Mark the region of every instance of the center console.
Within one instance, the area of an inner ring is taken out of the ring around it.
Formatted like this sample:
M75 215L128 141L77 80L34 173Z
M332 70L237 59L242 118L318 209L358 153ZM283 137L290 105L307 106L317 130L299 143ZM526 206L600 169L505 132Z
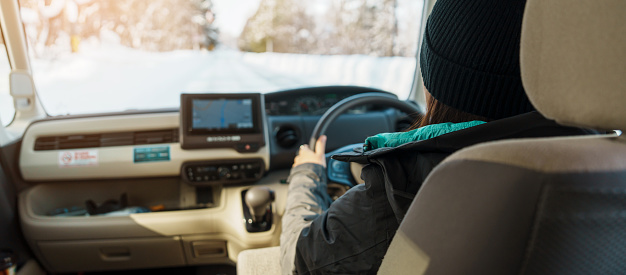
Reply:
M181 148L186 150L209 149L217 148L234 150L243 155L256 152L266 145L266 139L263 115L263 102L260 94L181 94L180 123L180 132ZM186 182L193 185L229 184L254 182L260 179L265 171L264 159L244 157L233 160L219 160L195 162L187 162L182 165L181 175Z

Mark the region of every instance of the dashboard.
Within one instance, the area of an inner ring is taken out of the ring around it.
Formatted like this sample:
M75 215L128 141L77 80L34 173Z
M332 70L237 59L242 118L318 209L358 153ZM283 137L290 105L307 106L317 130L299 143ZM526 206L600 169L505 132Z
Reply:
M327 87L318 87L289 90L267 94L265 96L265 102L266 114L270 116L284 116L289 115L312 116L321 116L332 106L338 102L348 97L356 94L368 92L387 93L383 91L375 89L359 87L346 86L331 86ZM376 109L371 104L350 109L347 113L364 113Z
M50 272L94 271L204 264L233 264L239 252L246 249L279 245L280 221L284 212L287 188L286 180L298 146L307 142L321 114L338 101L352 95L367 92L383 92L367 88L332 86L289 90L265 94L195 94L182 96L180 109L55 118L35 122L27 129L17 151L20 177L27 188L19 195L19 212L24 234L33 252ZM365 137L381 132L396 131L406 118L399 111L373 106L361 106L339 117L328 129L327 152L347 144L362 142ZM99 205L121 197L127 198L128 205L147 207L151 212L112 216L52 216L60 209L70 209L91 200ZM244 201L244 194L252 187L267 187L276 193L269 212L274 218L261 229L250 230L250 213Z

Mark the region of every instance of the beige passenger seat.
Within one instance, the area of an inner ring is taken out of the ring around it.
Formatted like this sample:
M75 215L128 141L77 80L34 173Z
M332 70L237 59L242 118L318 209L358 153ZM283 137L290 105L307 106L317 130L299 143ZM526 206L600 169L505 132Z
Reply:
M622 274L626 268L626 140L625 136L608 135L602 136L569 137L511 140L486 143L464 149L450 156L430 174L411 206L386 255L378 274ZM562 124L608 130L626 130L626 0L528 0L524 17L521 42L521 64L523 84L532 103L543 115Z

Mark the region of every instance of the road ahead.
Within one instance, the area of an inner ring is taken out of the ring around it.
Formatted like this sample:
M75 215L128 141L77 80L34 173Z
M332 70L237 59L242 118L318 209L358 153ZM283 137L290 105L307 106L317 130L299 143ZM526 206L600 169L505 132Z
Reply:
M138 109L173 108L179 107L180 93L225 92L267 92L299 87L322 85L345 84L372 86L372 81L380 79L408 90L413 75L414 59L387 59L380 62L374 58L365 56L353 57L341 57L307 56L306 60L291 55L271 56L255 63L245 58L256 55L225 50L212 52L182 51L159 53L138 51L121 47L117 47L110 49L86 50L77 54L70 54L50 60L33 60L35 83L47 113L54 115L94 113ZM348 66L342 63L342 67L354 81L345 79L335 72L329 72L324 64L341 62L342 58L350 61ZM365 70L369 67L388 73L375 73ZM361 73L361 77L355 78L355 74Z

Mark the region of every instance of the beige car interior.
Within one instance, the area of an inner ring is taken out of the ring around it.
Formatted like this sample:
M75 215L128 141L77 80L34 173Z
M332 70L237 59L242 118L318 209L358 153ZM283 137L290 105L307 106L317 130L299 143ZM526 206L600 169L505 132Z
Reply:
M623 202L626 197L626 139L614 135L600 136L529 139L490 142L470 147L453 154L432 172L412 204L383 261L379 274L616 274L623 272L625 261L626 207ZM544 115L562 124L608 130L626 130L626 111L623 107L626 97L626 2L619 0L594 1L528 0L524 16L521 44L521 59L523 83L534 106ZM278 247L244 251L239 254L238 274L279 274Z
M252 182L195 186L184 180L186 163L209 162L228 164L247 159L259 160L261 175L270 169L273 144L268 138L272 132L263 113L262 134L265 143L249 153L229 148L184 149L178 139L181 118L179 112L125 113L104 116L90 115L65 119L48 118L36 97L17 1L1 1L0 19L13 71L9 77L16 110L15 122L0 131L0 144L13 146L8 154L20 164L8 163L17 175L19 222L26 242L46 272L61 273L222 264L237 265L237 274L280 274L279 240L287 193L289 169L276 169ZM576 271L588 274L622 273L626 268L626 152L626 138L616 135L511 140L486 143L464 149L449 157L431 173L413 202L383 261L379 274L571 274ZM626 130L626 8L626 1L618 0L528 0L524 18L521 46L522 79L532 104L545 116L563 124L606 130ZM85 204L87 199L101 203L122 195L130 205L152 206L172 210L114 216L52 216L51 211ZM49 141L83 139L92 135L114 142L121 136L141 136L151 142L97 147L84 146L48 149ZM274 191L265 209L271 219L262 230L255 231L258 218L246 204L245 193L266 188ZM132 159L138 148L167 149L168 161L137 162ZM86 154L89 159L77 168L63 162L67 152ZM36 261L30 260L19 274L44 274ZM431 10L435 0L426 0L426 10ZM359 174L360 167L352 166L352 174ZM414 81L422 81L418 71Z

